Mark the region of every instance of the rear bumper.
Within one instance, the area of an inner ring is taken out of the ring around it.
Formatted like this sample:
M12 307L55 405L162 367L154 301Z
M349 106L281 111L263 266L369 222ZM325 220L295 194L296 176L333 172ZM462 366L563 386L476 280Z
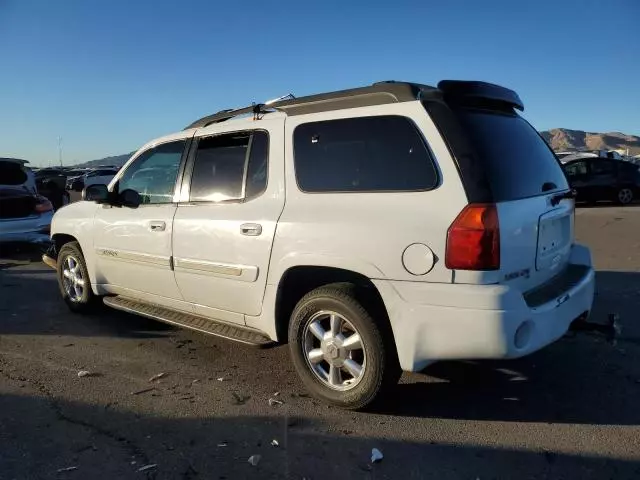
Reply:
M0 243L15 242L27 242L38 243L43 242L45 243L49 241L49 236L50 228L53 216L53 212L48 212L40 215L26 218L0 220Z
M572 321L591 311L595 286L595 276L587 247L573 245L571 263L586 266L582 269L583 275L551 300L532 307L527 304L521 292L507 286L495 285L432 284L428 283L374 280L384 300L391 322L399 359L403 370L418 371L433 361L449 359L477 359L516 358L532 353L550 344L565 335Z

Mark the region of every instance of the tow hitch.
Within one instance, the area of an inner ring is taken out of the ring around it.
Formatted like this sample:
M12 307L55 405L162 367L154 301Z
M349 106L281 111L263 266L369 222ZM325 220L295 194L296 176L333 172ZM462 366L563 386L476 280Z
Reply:
M614 347L617 343L617 340L621 333L621 326L619 322L619 315L615 313L612 313L608 315L606 323L601 323L591 322L587 320L587 314L583 314L571 324L570 331L577 333L579 332L588 333L597 333L603 335L609 343L611 343Z

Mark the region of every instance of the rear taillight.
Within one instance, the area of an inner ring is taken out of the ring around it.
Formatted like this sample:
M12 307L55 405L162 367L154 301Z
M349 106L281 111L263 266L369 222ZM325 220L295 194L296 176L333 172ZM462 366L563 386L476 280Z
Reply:
M450 269L467 270L497 270L500 266L500 236L498 214L495 204L470 204L462 210L448 229L445 262L446 267Z
M51 202L45 197L39 195L37 198L37 202L35 206L35 211L38 213L43 213L48 212L53 210L53 206Z

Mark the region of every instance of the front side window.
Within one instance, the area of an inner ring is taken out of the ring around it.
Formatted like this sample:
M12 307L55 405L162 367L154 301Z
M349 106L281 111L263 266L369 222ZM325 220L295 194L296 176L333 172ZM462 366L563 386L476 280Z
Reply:
M374 116L314 122L299 125L294 132L294 159L297 182L301 190L307 192L420 191L434 189L439 181L436 168L421 135L411 120L401 116Z
M587 167L586 162L575 162L570 164L569 164L564 167L566 173L568 177L574 177L580 175L587 175Z
M121 193L126 189L132 189L139 193L142 199L142 204L160 204L172 202L178 173L182 155L186 142L183 140L160 145L141 154L126 170L118 182L118 189Z
M267 188L268 133L262 131L254 131L205 137L199 140L193 170L190 191L190 202L221 202L228 201L249 200L258 196Z

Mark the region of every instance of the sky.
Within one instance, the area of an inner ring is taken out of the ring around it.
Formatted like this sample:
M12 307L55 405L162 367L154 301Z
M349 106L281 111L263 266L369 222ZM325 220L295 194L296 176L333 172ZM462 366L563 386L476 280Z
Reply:
M540 130L559 127L598 132L618 131L640 136L640 0L604 0L500 1L496 0L342 1L306 2L302 1L128 0L0 0L0 156L23 158L38 166L58 162L58 138L62 138L63 163L70 164L133 151L153 138L182 129L193 120L224 108L240 107L290 93L298 96L365 85L382 80L405 80L435 85L440 79L473 79L497 83L518 91L525 104L524 116Z

